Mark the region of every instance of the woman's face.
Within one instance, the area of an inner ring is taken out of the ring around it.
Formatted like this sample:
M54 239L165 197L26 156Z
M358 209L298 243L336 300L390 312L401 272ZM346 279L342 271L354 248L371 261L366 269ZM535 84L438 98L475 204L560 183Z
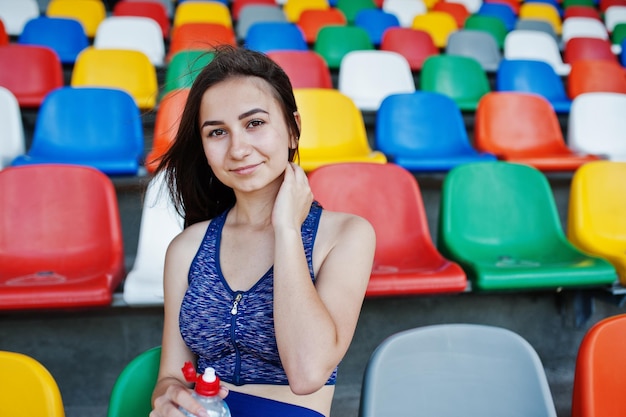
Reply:
M199 118L203 147L208 163L219 180L236 191L245 192L257 191L273 183L280 185L281 175L287 166L289 149L297 147L297 140L289 132L282 109L265 80L255 77L234 77L219 83L209 88L203 95L200 109Z

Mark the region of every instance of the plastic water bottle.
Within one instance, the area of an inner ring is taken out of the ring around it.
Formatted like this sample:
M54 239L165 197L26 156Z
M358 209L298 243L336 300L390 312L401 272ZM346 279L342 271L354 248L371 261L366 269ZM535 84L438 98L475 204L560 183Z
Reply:
M209 417L232 417L227 404L219 395L220 385L220 381L213 368L209 367L205 369L203 374L197 374L191 362L186 362L183 368L183 373L187 382L195 382L195 387L192 396L207 410ZM181 407L180 410L188 417L198 417Z

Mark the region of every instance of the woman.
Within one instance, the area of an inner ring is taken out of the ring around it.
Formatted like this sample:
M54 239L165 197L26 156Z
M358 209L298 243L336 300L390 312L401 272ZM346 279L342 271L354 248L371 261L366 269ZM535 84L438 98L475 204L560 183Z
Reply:
M323 210L314 200L304 171L294 163L300 132L300 119L289 79L282 69L265 55L241 48L219 47L212 61L196 77L183 113L177 137L156 172L164 171L173 198L185 220L185 230L171 242L166 255L164 280L165 302L161 366L153 398L155 408L151 416L180 416L179 405L200 417L203 413L180 373L185 361L194 361L199 371L212 365L223 382L223 393L234 417L257 416L329 416L337 368L353 337L372 266L376 238L370 223L354 215Z

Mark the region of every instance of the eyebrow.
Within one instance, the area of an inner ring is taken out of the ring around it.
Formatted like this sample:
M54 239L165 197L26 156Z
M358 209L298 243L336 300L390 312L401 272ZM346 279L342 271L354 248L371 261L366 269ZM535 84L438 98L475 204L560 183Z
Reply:
M268 112L260 108L255 108L241 114L238 116L238 120L241 120L246 118L254 114L259 113L269 114ZM201 128L203 128L206 126L222 125L225 122L218 120L210 120L203 122Z

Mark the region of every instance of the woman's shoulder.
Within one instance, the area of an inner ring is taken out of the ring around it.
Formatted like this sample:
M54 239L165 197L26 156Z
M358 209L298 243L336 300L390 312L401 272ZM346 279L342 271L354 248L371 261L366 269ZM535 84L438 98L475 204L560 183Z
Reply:
M350 213L336 211L324 210L320 221L320 229L327 238L339 243L344 242L350 242L356 239L375 242L375 232L373 227L369 221L363 217Z
M192 250L196 251L205 236L207 228L210 223L210 220L207 221L199 222L187 227L175 237L170 243L168 251L172 252L176 252Z

